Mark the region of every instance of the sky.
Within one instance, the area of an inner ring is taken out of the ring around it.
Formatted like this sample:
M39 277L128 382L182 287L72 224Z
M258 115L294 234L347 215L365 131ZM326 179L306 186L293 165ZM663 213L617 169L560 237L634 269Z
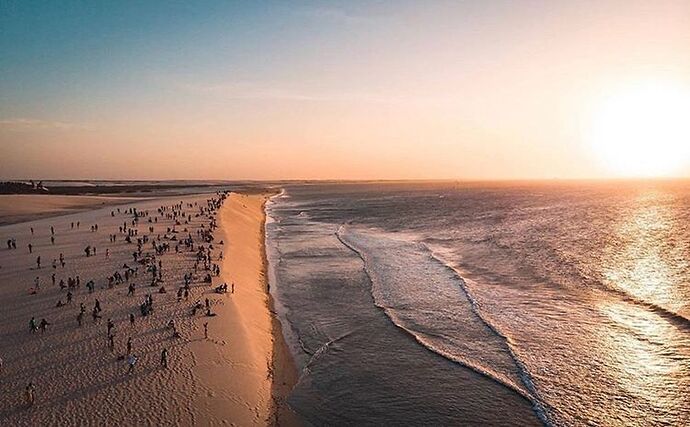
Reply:
M406 1L286 2L176 1L58 2L0 0L0 179L568 179L613 177L621 172L611 167L611 147L625 153L626 143L600 148L601 138L592 137L601 105L619 89L659 83L679 94L690 87L690 3L686 1ZM671 128L677 141L663 149L678 159L677 147L690 144L690 135ZM690 177L690 162L682 162L658 173ZM686 104L670 104L662 98L653 108L665 114ZM605 125L607 138L615 134L628 115ZM633 159L643 158L656 142L647 137ZM634 104L651 98L632 97Z

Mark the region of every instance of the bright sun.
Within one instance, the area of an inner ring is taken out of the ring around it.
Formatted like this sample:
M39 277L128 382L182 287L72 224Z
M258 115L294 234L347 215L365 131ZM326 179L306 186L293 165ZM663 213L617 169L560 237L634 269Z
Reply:
M677 84L655 82L634 85L615 92L606 97L595 112L591 125L589 139L596 154L611 172L621 176L651 177L672 175L690 161L690 89Z

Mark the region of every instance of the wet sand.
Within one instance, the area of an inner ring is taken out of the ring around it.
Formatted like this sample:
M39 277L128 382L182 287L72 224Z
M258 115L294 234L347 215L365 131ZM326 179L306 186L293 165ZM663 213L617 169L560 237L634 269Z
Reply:
M127 282L108 288L106 278L127 264L134 267L132 252L136 251L136 243L126 243L117 228L133 217L122 210L111 217L114 206L0 227L0 298L4 304L0 314L0 355L4 363L0 376L0 425L97 425L108 424L135 425L213 425L225 423L243 425L291 424L295 419L282 401L297 377L287 353L267 295L263 241L263 207L267 194L247 196L231 195L217 215L220 230L216 230L212 261L221 265L221 275L210 284L203 282L206 271L195 272L188 300L177 301L176 292L183 284L183 274L194 271L195 251L167 252L160 257L166 294L157 293L159 285L149 287L150 275L141 269L130 281L138 284L134 296L127 296ZM155 216L157 208L181 202L205 206L210 194L156 199L127 204ZM66 301L66 291L51 282L53 272L57 281L79 275L81 283L69 305L56 307L57 300ZM183 227L196 239L196 230L209 227L209 218L192 216L189 224L176 225L177 232L166 235L184 237ZM174 226L173 221L159 217L158 224L140 220L138 237L147 234L149 225L154 227L152 238ZM207 297L216 316L191 315L191 307L197 299L204 303ZM127 374L126 341L130 336L138 361L132 374ZM155 309L152 316L141 317L139 307L148 292L152 294ZM29 333L29 318L49 321L46 332ZM36 403L30 407L24 403L24 389L30 381L35 385ZM217 294L213 290L219 283L235 281L235 294ZM114 352L108 349L106 319L114 321ZM102 319L94 321L90 314L96 298L102 303ZM159 361L162 348L169 351L169 368L163 368ZM63 252L67 265L53 269L50 263ZM87 307L82 327L76 320L80 302ZM175 338L166 323L173 318L181 337ZM36 295L28 293L37 276L42 288ZM96 246L96 256L85 257L84 246ZM85 283L92 279L97 283L93 294L85 290ZM6 240L16 238L17 250L7 249ZM209 340L204 339L203 324L209 323ZM55 244L50 243L50 226L55 227ZM42 256L42 269L36 269L36 255ZM71 222L80 221L80 229L71 229ZM109 233L118 235L115 243L109 242ZM130 313L135 313L134 325L127 320ZM98 223L98 231L90 231L90 225ZM33 254L29 254L27 244L33 243ZM150 242L143 245L145 252L151 250ZM193 215L196 207L183 209ZM222 249L226 259L217 259ZM106 260L105 249L111 252Z

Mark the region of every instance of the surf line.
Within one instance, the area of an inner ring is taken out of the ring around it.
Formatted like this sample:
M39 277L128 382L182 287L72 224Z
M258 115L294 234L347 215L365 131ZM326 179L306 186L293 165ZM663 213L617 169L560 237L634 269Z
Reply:
M375 306L382 310L395 326L402 330L428 351L445 359L463 366L512 391L529 402L538 418L546 426L551 426L545 405L540 399L526 367L518 358L511 347L508 338L487 321L481 314L476 300L466 287L464 279L457 271L444 262L427 246L422 244L429 253L432 259L451 271L460 281L460 287L470 303L470 308L483 324L504 341L511 358L518 368L525 390L507 379L502 379L483 368L474 364L433 348L413 332L397 322L395 314L390 312L387 307L380 304L374 299ZM334 234L341 244L353 252L363 262L363 269L372 286L374 282L366 259L362 252L349 243L343 234L350 222L341 225Z

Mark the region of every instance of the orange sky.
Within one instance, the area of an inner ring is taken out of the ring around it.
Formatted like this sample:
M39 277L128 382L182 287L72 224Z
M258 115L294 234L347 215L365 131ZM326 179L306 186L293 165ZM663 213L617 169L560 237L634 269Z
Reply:
M274 4L266 7L217 5L191 10L175 8L142 10L131 5L112 10L56 8L52 10L2 10L3 41L0 47L0 178L129 179L437 179L590 178L615 176L588 139L593 113L612 87L648 81L673 82L674 87L690 87L690 2L524 2L437 3L431 8L420 2L345 3L326 7L314 3ZM668 173L690 177L687 164Z

